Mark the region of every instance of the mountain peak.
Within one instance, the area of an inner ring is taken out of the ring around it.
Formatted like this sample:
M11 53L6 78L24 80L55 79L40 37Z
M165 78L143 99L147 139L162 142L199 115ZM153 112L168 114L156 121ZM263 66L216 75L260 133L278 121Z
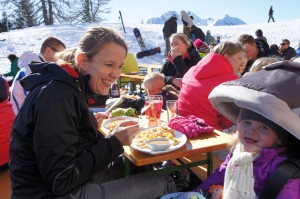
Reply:
M194 19L193 21L195 25L208 26L218 26L222 25L222 26L241 25L246 24L245 22L238 18L232 17L227 14L226 13L224 17L217 20L211 19L213 18L202 19L194 13L190 11L187 11L187 14L194 17ZM170 18L171 16L176 15L178 18L178 24L182 24L181 20L181 15L175 11L169 11L164 13L159 17L153 17L147 20L146 24L164 24L166 20Z

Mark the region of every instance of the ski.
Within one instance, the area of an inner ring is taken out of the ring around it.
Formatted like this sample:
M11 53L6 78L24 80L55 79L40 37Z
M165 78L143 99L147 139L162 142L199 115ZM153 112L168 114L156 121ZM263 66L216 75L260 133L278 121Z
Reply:
M144 41L138 28L135 28L134 27L133 32L140 47L141 51L136 54L136 56L138 59L142 58L146 56L150 56L155 54L157 53L161 53L161 51L160 47L158 47L148 50L145 45Z
M145 45L144 41L138 28L134 28L133 31L133 32L140 47L141 51L146 51L147 49Z
M142 58L146 56L156 55L154 54L159 53L161 53L161 48L159 47L157 47L149 50L138 52L136 55L138 59Z

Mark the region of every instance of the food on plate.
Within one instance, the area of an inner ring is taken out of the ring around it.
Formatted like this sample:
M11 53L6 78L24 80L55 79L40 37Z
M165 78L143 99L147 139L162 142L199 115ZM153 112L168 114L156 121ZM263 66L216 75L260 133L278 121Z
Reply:
M136 95L124 95L123 98L134 100L140 99L140 96Z
M140 148L149 148L148 143L147 145L146 141L156 138L167 138L172 141L174 146L178 145L180 142L180 140L174 136L174 130L166 126L160 126L158 127L150 128L142 131L138 134L136 136L133 142L133 144Z
M123 116L136 117L135 110L136 109L130 108L118 108L114 110L110 113L109 117L112 118L119 116Z
M123 95L124 102L119 106L122 108L126 108L130 107L135 109L136 112L140 112L142 108L143 107L144 107L145 102L144 98L139 97L141 96L135 95L125 95L124 97Z
M113 131L119 124L123 122L128 121L128 122L125 126L125 127L130 126L137 124L137 123L136 121L132 121L127 119L117 119L119 120L115 120L107 124L106 127L108 129L111 131Z

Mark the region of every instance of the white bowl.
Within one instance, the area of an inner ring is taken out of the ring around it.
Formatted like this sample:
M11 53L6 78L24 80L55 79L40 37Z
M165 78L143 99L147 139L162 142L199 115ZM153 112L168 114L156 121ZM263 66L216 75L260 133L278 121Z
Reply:
M146 144L150 147L152 151L167 151L170 147L172 145L172 141L167 138L153 138L155 139L148 140L147 139Z

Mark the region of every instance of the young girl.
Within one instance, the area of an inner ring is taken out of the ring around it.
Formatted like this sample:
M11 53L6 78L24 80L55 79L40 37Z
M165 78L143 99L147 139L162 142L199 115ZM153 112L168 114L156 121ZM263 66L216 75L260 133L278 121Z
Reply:
M290 61L288 62L279 62L261 71L234 81L226 82L215 88L209 95L209 99L214 107L223 115L233 121L237 121L237 143L220 167L196 189L205 192L213 185L224 185L224 198L256 198L260 196L271 177L285 160L291 156L299 158L300 130L299 126L300 118L299 119L300 96L298 92L291 92L284 88L288 87L292 90L299 88L300 63ZM300 198L300 178L293 179L291 178L286 183L277 196L277 198Z

